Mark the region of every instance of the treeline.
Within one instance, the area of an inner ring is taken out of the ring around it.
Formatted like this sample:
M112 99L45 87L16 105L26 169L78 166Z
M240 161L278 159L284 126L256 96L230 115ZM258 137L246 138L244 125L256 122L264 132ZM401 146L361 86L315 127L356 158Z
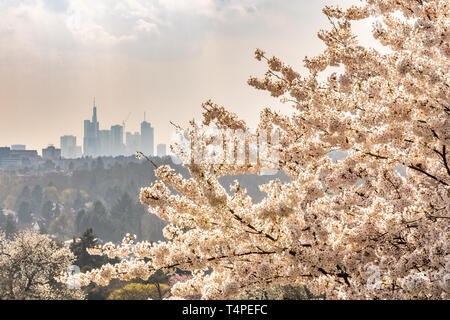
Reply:
M130 157L129 162L116 162L112 163L101 158L91 159L89 165L83 159L83 166L75 166L75 169L58 172L50 172L44 175L20 176L14 172L6 172L0 176L0 204L9 209L13 209L18 200L20 201L22 196L29 196L33 191L33 200L37 205L41 196L53 202L57 200L73 202L78 195L78 201L84 197L86 201L100 200L108 209L112 207L115 201L125 191L136 197L141 187L146 185L155 180L153 164L145 160L140 160ZM188 172L185 168L173 164L170 157L155 157L151 160L157 165L171 164L179 172ZM24 188L30 189L23 193ZM80 194L73 193L79 190Z
M44 175L28 176L21 176L13 172L3 173L0 177L0 214L0 225L7 234L13 234L17 229L30 228L38 229L42 233L52 234L59 240L66 240L80 234L88 228L93 228L98 236L104 241L119 242L126 233L136 234L138 239L156 241L163 239L162 229L166 223L155 216L148 214L148 208L140 203L138 197L140 188L151 184L155 179L153 164L146 160L138 160L130 158L130 162L121 162L104 164L102 158L95 158L87 165L85 159L83 166L74 166L73 171L51 172ZM258 186L274 178L288 179L279 173L277 176L259 176L255 175L225 176L219 180L229 192L229 185L236 179L240 182L242 187L247 188L249 195L258 203L264 196ZM153 157L152 161L157 166L168 164L185 177L189 177L188 169L173 163L170 157Z
M10 235L18 229L29 228L39 229L41 233L48 233L53 235L59 240L67 240L82 232L87 228L92 227L103 241L119 242L127 232L137 235L139 239L145 239L155 241L163 239L162 230L164 223L154 215L149 215L146 207L139 203L138 196L140 188L149 184L155 180L153 164L145 160L137 162L136 159L123 163L118 162L111 165L105 166L101 158L91 159L91 164L76 168L72 171L56 172L33 176L21 176L13 172L3 173L0 177L0 214L0 226ZM157 165L169 164L176 167L181 172L182 168L173 164L169 157L161 158L156 157L151 160Z

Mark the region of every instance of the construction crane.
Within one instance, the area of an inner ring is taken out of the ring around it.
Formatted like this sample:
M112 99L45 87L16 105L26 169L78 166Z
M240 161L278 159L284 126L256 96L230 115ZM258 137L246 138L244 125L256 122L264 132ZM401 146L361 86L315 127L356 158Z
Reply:
M129 113L125 119L126 120L122 121L123 127L123 131L124 135L126 133L125 128L126 121L128 120L131 114L131 112L129 112Z

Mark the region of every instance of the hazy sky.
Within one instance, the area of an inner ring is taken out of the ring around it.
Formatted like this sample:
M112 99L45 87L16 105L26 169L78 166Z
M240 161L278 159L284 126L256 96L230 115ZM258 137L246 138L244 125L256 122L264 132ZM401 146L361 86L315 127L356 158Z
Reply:
M82 145L83 120L90 119L92 112L92 99L96 97L100 129L109 129L111 125L120 124L132 112L126 124L126 131L137 131L146 111L147 119L155 129L156 143L169 143L173 129L169 120L182 125L192 118L200 118L201 103L210 98L254 124L261 109L266 106L281 109L291 108L266 94L250 87L245 83L250 75L263 76L266 69L264 64L253 59L254 48L260 48L302 71L302 61L305 55L312 56L323 50L323 44L316 36L318 29L329 27L326 17L320 11L325 4L335 4L341 1L294 0L96 0L0 0L0 146L25 143L29 149L40 149L51 143L59 148L59 136L67 134L77 135L77 144ZM363 32L371 26L361 25ZM352 1L342 1L345 6Z

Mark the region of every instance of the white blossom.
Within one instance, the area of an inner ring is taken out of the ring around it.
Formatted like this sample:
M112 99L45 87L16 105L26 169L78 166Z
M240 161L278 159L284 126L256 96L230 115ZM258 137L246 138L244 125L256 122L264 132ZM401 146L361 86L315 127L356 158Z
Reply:
M185 179L166 166L156 169L159 180L141 190L140 199L154 213L171 224L163 231L169 240L152 244L127 243L95 249L111 256L123 257L127 254L136 258L121 261L116 271L102 269L85 274L92 282L105 283L112 278L146 277L156 269L169 270L176 268L193 271L193 279L173 285L172 293L178 297L199 294L205 299L220 299L255 286L305 284L315 294L324 294L331 299L448 299L448 275L450 199L450 108L449 1L365 0L360 7L353 6L346 10L328 6L323 10L333 24L330 30L321 30L318 35L327 47L320 55L303 60L310 74L302 76L276 57L267 58L264 51L257 49L254 57L269 64L265 78L249 77L248 84L294 105L295 111L289 117L265 108L260 115L259 132L281 131L278 140L267 143L278 152L276 167L290 177L290 182L271 181L260 188L266 193L265 199L256 205L241 186L234 184L230 195L218 181L224 175L261 173L262 164L226 162L212 163L184 161L192 177ZM203 124L192 122L185 136L192 138L199 128L213 124L220 130L248 131L246 122L208 100L204 105ZM387 54L361 46L352 31L351 22L376 17L373 34L376 40L389 49ZM332 75L325 81L319 81L320 72L334 66L342 66L343 73ZM333 162L327 154L338 150L347 151L347 158ZM406 168L406 177L400 176L395 169L399 166ZM180 158L190 160L180 146ZM208 144L202 142L199 153ZM213 271L205 276L204 269Z

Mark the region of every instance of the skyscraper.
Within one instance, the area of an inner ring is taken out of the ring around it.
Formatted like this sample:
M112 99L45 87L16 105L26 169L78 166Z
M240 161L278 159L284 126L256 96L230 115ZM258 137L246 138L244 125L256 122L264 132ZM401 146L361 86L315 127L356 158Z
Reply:
M84 156L92 156L94 157L98 155L99 140L98 137L99 123L97 119L97 109L95 105L95 98L94 101L92 121L86 120L84 122L84 145L83 143L84 149Z
M135 132L133 135L131 132L127 132L126 135L126 155L132 155L136 153L136 151L141 151L141 144L140 146L141 138L139 132Z
M145 121L145 113L144 120L141 124L141 132L124 132L125 128L125 120L122 125L113 125L110 130L100 130L99 126L99 122L97 118L97 107L94 99L92 119L84 121L83 155L86 156L96 157L103 156L112 156L114 157L123 155L128 156L135 154L136 151L141 151L148 156L155 156L154 135L154 129L149 122ZM73 146L77 143L69 136L64 136L60 138L63 157L67 157L66 151L69 145ZM165 154L165 148L160 150L160 154Z
M111 132L108 130L99 130L98 134L99 138L99 156L110 156L111 154Z
M111 126L111 150L112 156L114 156L123 155L125 150L124 151L123 136L123 126L119 125L113 125L115 126Z
M141 150L145 155L149 156L153 156L154 154L154 129L149 122L147 122L144 120L141 124Z
M65 135L60 137L61 156L62 158L73 159L79 157L78 150L78 148L76 144L76 136L69 135Z
M166 155L166 144L158 144L157 147L157 156L160 157L165 157Z

